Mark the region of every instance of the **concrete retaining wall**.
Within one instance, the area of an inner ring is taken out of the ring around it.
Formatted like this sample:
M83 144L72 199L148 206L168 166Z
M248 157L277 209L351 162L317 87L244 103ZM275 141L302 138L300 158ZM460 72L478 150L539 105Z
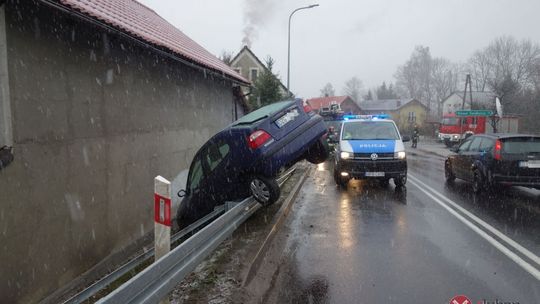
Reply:
M8 2L6 8L7 56L15 161L0 173L0 303L23 303L36 302L70 281L112 253L140 238L153 229L152 212L153 178L158 174L172 180L181 170L187 169L195 152L214 133L234 120L234 102L230 83L160 56L124 38L50 8L28 1Z

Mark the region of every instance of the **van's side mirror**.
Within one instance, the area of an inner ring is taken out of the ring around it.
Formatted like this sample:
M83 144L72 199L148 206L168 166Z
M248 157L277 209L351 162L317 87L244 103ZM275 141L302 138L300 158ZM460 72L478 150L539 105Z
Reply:
M410 136L406 135L403 135L402 138L402 142L409 142L411 140Z

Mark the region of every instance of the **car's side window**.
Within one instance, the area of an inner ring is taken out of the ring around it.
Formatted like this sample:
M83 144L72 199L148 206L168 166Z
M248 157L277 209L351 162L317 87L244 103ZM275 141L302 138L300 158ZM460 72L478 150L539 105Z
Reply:
M198 157L193 163L192 168L190 172L189 181L190 182L189 186L189 190L192 191L198 188L199 185L203 177L203 172L202 163L200 157Z
M488 152L492 151L494 143L494 141L489 138L483 138L481 143L480 146L480 151L483 152Z
M208 148L205 158L208 165L209 170L212 171L222 162L225 157L229 154L230 148L228 144L222 141L215 144L210 145Z
M459 152L467 152L469 149L470 143L471 145L471 140L469 139L459 146Z
M480 150L480 146L482 139L481 137L477 137L473 139L469 147L469 151L472 152L479 152Z

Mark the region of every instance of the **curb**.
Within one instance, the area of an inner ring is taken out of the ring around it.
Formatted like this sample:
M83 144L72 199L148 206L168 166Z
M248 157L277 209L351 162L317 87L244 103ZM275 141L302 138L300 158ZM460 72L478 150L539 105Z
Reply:
M282 205L278 211L271 230L270 230L263 243L260 247L250 265L247 273L243 280L242 286L248 285L254 277L256 272L259 268L267 250L272 241L276 234L283 224L285 219L289 213L292 206L302 186L311 170L310 166L304 173L293 189L285 200Z

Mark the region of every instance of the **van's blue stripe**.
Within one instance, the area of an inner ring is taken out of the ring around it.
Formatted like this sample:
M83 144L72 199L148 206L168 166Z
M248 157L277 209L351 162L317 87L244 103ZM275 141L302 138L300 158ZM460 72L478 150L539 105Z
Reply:
M395 152L395 140L348 140L347 142L350 144L354 153L388 153Z

